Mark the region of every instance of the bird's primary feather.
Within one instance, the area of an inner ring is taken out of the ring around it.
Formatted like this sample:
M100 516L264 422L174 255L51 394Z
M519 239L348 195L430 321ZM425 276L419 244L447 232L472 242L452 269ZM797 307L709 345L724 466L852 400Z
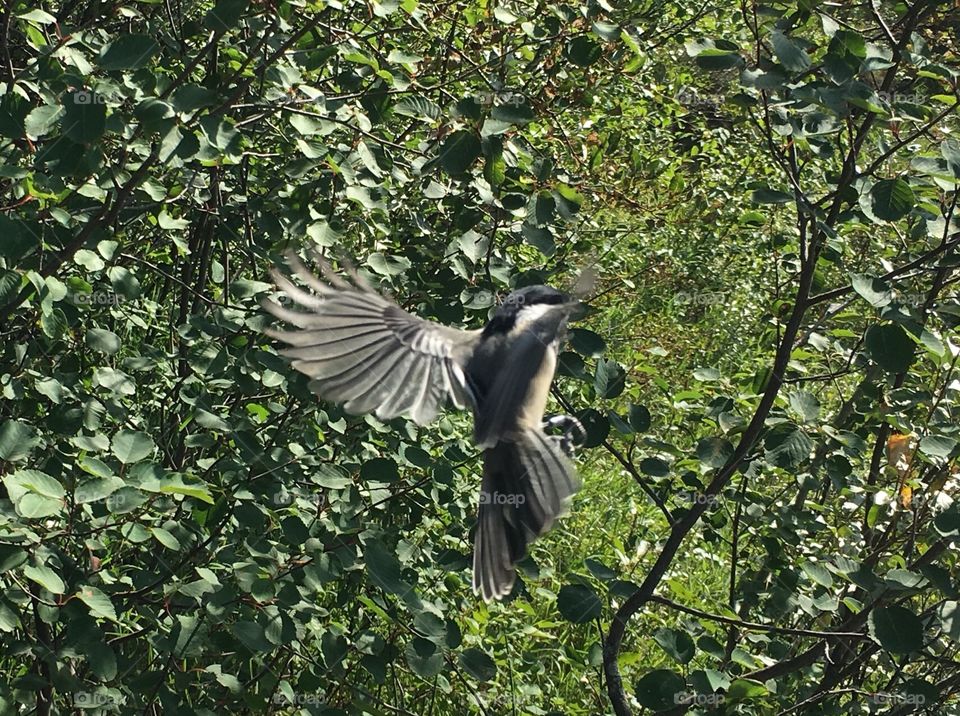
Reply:
M295 311L268 300L264 305L273 315L301 330L268 330L267 334L290 345L282 354L292 359L293 367L312 378L311 389L326 400L342 403L349 412L359 414L373 411L383 420L406 414L419 424L426 424L433 420L448 397L458 407L465 407L472 402L467 386L464 367L473 345L480 338L480 331L463 331L415 317L361 283L351 284L342 280L325 267L323 283L295 258L290 258L294 274L317 293L312 295L300 289L279 272L272 273L277 284L294 303L306 310Z

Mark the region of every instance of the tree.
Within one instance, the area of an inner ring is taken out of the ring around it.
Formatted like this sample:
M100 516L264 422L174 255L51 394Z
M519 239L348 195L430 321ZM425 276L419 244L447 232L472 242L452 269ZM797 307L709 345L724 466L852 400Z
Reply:
M665 2L547 6L470 3L24 3L4 5L0 127L0 351L0 629L5 633L0 698L9 710L280 711L296 707L317 713L629 713L636 708L849 713L888 704L893 712L955 709L956 506L956 183L956 11L951 3L697 7ZM580 463L586 485L573 513L521 566L524 583L513 601L487 609L469 593L468 571L477 465L466 416L451 414L432 428L351 416L318 401L263 336L267 268L303 244L355 261L406 307L445 323L480 326L499 293L526 282L568 283L584 264L600 269L593 313L571 333L554 392L558 408L578 413L590 432Z

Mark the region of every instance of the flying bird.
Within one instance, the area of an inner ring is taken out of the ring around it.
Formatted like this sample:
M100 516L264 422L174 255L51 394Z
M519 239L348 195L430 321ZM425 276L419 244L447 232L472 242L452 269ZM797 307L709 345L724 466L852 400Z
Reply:
M583 440L583 428L575 418L562 415L544 419L547 401L557 362L558 348L568 321L581 303L546 285L531 286L511 292L482 330L462 330L416 317L381 295L353 271L350 282L332 270L322 257L314 257L322 272L318 277L292 254L287 258L291 271L310 291L302 290L276 268L271 273L277 285L298 307L296 311L267 299L263 305L272 314L294 328L287 330L267 329L266 334L289 345L281 351L297 370L312 378L310 388L324 400L340 403L350 414L374 413L383 420L406 414L421 426L430 423L447 402L474 412L474 441L483 451L483 470L477 525L474 538L472 589L487 602L510 594L515 580L515 564L527 554L528 546L565 514L580 484L571 460L574 444ZM553 428L562 428L561 435L547 434Z

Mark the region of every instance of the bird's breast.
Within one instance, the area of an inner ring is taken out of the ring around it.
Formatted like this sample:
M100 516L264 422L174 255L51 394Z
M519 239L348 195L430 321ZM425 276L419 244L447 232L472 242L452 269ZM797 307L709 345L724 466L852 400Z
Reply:
M557 347L554 343L547 346L540 367L530 383L526 398L523 403L523 409L519 419L520 425L536 428L540 426L542 422L557 362Z

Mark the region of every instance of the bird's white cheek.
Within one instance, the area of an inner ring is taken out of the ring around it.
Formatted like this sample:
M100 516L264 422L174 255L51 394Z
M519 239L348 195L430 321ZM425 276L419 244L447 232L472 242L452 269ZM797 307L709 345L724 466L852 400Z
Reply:
M557 306L550 304L535 304L525 306L517 313L516 324L520 326L535 322L550 313Z

